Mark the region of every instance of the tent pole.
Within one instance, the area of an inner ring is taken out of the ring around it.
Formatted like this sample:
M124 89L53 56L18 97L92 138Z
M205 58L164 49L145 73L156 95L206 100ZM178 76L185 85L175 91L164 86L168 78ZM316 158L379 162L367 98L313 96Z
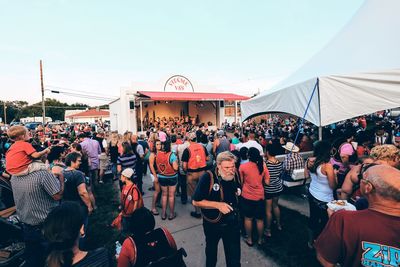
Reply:
M319 141L323 140L322 139L322 126L319 126L319 136L318 134L319 138Z
M293 147L291 148L290 155L292 152L292 150L297 141L299 134L302 128L305 117L307 113L312 99L317 88L319 83L319 79L317 77L317 80L315 84L311 95L309 100L304 114L301 120L298 131L297 132L293 145Z

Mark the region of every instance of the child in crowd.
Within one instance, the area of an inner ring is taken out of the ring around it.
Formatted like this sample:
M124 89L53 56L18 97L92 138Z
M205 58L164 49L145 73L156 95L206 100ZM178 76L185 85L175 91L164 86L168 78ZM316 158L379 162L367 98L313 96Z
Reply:
M50 148L46 148L45 150L38 152L35 149L29 142L27 142L30 138L29 133L26 127L22 126L12 126L7 132L8 137L14 141L14 142L8 150L6 154L6 170L10 175L17 176L22 176L40 170L47 170L46 165L39 160L35 162L35 159L40 159L44 155L50 152Z

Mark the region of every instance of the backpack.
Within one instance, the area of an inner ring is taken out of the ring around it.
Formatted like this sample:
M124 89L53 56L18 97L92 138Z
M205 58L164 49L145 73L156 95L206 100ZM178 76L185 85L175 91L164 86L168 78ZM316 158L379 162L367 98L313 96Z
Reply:
M135 262L131 262L131 266L144 267L186 267L183 257L187 257L186 251L182 248L176 251L170 246L166 232L163 228L158 228L148 233L140 240L134 240L131 236L129 238L134 248L135 254L136 252Z

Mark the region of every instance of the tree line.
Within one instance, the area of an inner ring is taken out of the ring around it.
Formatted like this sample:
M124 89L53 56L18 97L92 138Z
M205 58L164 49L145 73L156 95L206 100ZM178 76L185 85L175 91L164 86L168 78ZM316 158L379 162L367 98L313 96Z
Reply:
M13 121L17 121L21 118L28 117L38 117L42 116L42 103L40 102L30 105L25 101L0 101L0 117L4 120L4 110L6 110L7 124ZM74 109L80 109L84 110L91 107L85 104L80 103L70 104L64 103L55 99L47 98L45 100L45 105L46 117L51 117L53 121L56 120L64 120L65 110ZM99 107L100 108L108 108L107 104ZM5 104L6 109L4 107Z

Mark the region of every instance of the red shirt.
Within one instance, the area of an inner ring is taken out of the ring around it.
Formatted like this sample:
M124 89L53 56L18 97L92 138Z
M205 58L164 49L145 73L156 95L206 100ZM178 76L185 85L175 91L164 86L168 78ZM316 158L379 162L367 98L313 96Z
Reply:
M343 263L343 266L385 266L387 267L400 265L400 217L392 216L368 209L359 211L339 211L333 214L329 220L324 230L317 240L315 246L318 253L326 260L331 263Z
M131 184L133 185L125 185L122 190L121 195L121 197L122 215L125 216L131 215L135 209L135 204L139 199L139 193L137 188L135 184Z
M9 149L6 154L6 171L11 174L16 174L21 172L27 169L28 165L32 162L30 155L36 151L31 144L25 141L16 141Z
M242 190L242 194L243 198L256 201L264 199L264 193L263 180L269 181L270 176L267 168L264 163L264 169L262 174L260 174L256 163L252 162L247 162L239 166L239 172L243 182Z

